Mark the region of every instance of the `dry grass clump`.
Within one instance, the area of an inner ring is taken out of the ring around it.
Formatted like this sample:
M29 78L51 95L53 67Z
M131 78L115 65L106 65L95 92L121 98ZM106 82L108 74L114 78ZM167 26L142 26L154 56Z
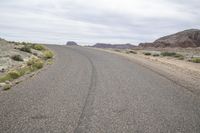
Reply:
M43 68L44 64L44 63L41 59L37 58L34 58L30 59L27 63L27 65L20 68L18 68L14 70L12 70L8 72L2 76L0 78L0 83L8 81L13 81L13 80L18 78L24 75L35 71L39 69Z
M200 63L200 58L193 58L190 60L194 63Z
M31 47L36 50L43 51L47 49L42 45L38 44L37 44L35 44Z
M150 56L152 54L149 52L144 52L143 54L147 56Z
M12 58L11 59L15 60L16 61L23 61L23 57L22 59L21 55L14 55L10 57Z
M48 50L46 50L46 52L45 50L43 54L45 59L49 59L53 58L54 55L52 51Z
M24 52L31 53L31 47L27 45L25 45L19 49Z

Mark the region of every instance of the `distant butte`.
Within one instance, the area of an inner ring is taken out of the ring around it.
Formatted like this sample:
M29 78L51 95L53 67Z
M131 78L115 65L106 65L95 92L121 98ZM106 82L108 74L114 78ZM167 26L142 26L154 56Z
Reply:
M78 44L76 42L72 41L68 41L66 44L66 45L71 46L78 46Z

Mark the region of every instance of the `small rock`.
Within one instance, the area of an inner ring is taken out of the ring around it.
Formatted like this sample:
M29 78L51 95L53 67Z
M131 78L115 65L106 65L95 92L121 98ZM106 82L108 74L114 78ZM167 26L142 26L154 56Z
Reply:
M11 89L12 85L8 84L5 84L3 87L4 92L5 91Z
M1 70L0 68L0 72L5 72L5 69L3 67Z
M0 87L4 87L6 84L7 83L0 83Z
M11 82L9 81L5 81L5 84L11 84Z

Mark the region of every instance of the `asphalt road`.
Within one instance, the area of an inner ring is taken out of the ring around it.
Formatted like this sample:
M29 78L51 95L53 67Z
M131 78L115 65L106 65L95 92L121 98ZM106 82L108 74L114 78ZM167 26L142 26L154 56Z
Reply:
M141 66L134 61L130 61L120 56L93 49L78 47L54 46L48 46L56 52L55 63L32 78L27 80L8 91L0 91L0 133L89 133L176 133L200 133L200 99L190 92L164 77L146 68Z

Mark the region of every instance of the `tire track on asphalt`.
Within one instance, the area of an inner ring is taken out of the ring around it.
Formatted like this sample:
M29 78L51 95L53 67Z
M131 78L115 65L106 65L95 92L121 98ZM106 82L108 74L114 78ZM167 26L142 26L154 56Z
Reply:
M81 114L78 120L77 126L75 128L74 133L85 133L89 130L89 126L90 118L93 114L93 110L92 106L95 98L95 93L97 78L97 74L96 69L91 59L86 55L82 52L78 50L71 48L68 47L68 48L85 57L89 62L92 68L91 75L90 83L89 86L87 95L82 109Z

